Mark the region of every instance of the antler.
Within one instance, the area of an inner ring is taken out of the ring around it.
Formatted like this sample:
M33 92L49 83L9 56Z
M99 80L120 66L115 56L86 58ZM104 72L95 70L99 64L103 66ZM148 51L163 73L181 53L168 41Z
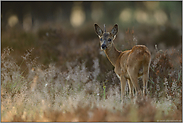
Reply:
M106 28L104 23L104 30L106 33Z

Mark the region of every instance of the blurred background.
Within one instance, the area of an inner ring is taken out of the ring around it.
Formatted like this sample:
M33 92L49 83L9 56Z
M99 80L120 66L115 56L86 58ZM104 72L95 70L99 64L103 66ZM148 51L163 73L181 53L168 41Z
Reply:
M155 1L149 2L143 1L145 2L126 2L120 1L118 2L2 2L2 23L3 27L6 26L13 27L18 24L26 30L34 29L39 27L41 23L49 22L56 23L60 25L72 28L77 28L83 26L87 23L93 23L108 24L106 25L117 23L119 24L121 28L126 28L134 26L135 27L142 24L145 25L161 26L169 24L176 28L181 29L181 25L182 19L181 21L182 11L182 2L180 1L171 2L171 1L166 2L162 1L161 2Z
M106 24L107 30L110 30L116 22L119 26L119 32L115 41L116 49L123 50L131 48L137 44L144 44L153 52L155 49L155 44L159 50L166 50L169 48L174 48L181 52L182 46L182 1L168 2L163 1L141 2L127 2L123 1L113 2L91 2L85 1L87 2L1 2L2 7L1 16L1 22L2 38L1 52L5 47L10 47L14 50L13 55L21 64L22 57L19 57L29 50L33 48L32 53L32 58L37 56L39 62L45 65L54 62L59 65L64 65L65 62L77 59L90 61L90 58L101 57L102 52L100 50L98 38L94 31L94 23L99 24L103 29L103 24Z

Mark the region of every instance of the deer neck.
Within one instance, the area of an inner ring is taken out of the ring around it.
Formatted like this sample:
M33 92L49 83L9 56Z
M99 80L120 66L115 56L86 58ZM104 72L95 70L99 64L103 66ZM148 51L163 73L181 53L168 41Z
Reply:
M111 62L114 67L115 65L117 60L120 54L120 50L119 52L115 47L113 42L112 45L110 47L106 47L108 48L104 51L110 62Z

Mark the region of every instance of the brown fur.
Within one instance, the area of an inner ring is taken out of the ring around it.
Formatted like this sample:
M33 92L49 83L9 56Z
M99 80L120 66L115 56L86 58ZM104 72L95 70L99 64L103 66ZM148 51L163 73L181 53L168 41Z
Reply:
M140 88L138 82L138 77L143 76L143 95L145 95L145 91L147 88L147 84L149 76L149 68L151 59L151 55L147 47L143 45L138 45L134 46L131 50L122 51L118 51L115 47L113 41L115 38L118 31L118 26L116 23L111 31L112 32L103 32L103 30L96 24L94 25L96 34L98 35L100 39L101 49L104 50L105 53L109 60L115 68L114 70L121 82L121 98L123 98L126 82L127 79L128 81L128 83L131 96L133 93L133 86L136 92L138 92ZM142 70L142 71L139 70L143 69Z

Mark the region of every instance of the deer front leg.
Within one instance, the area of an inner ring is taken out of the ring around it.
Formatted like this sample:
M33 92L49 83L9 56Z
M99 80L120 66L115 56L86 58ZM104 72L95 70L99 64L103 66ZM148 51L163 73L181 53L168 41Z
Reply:
M123 100L125 90L126 82L126 78L124 76L120 76L121 88L121 100Z

